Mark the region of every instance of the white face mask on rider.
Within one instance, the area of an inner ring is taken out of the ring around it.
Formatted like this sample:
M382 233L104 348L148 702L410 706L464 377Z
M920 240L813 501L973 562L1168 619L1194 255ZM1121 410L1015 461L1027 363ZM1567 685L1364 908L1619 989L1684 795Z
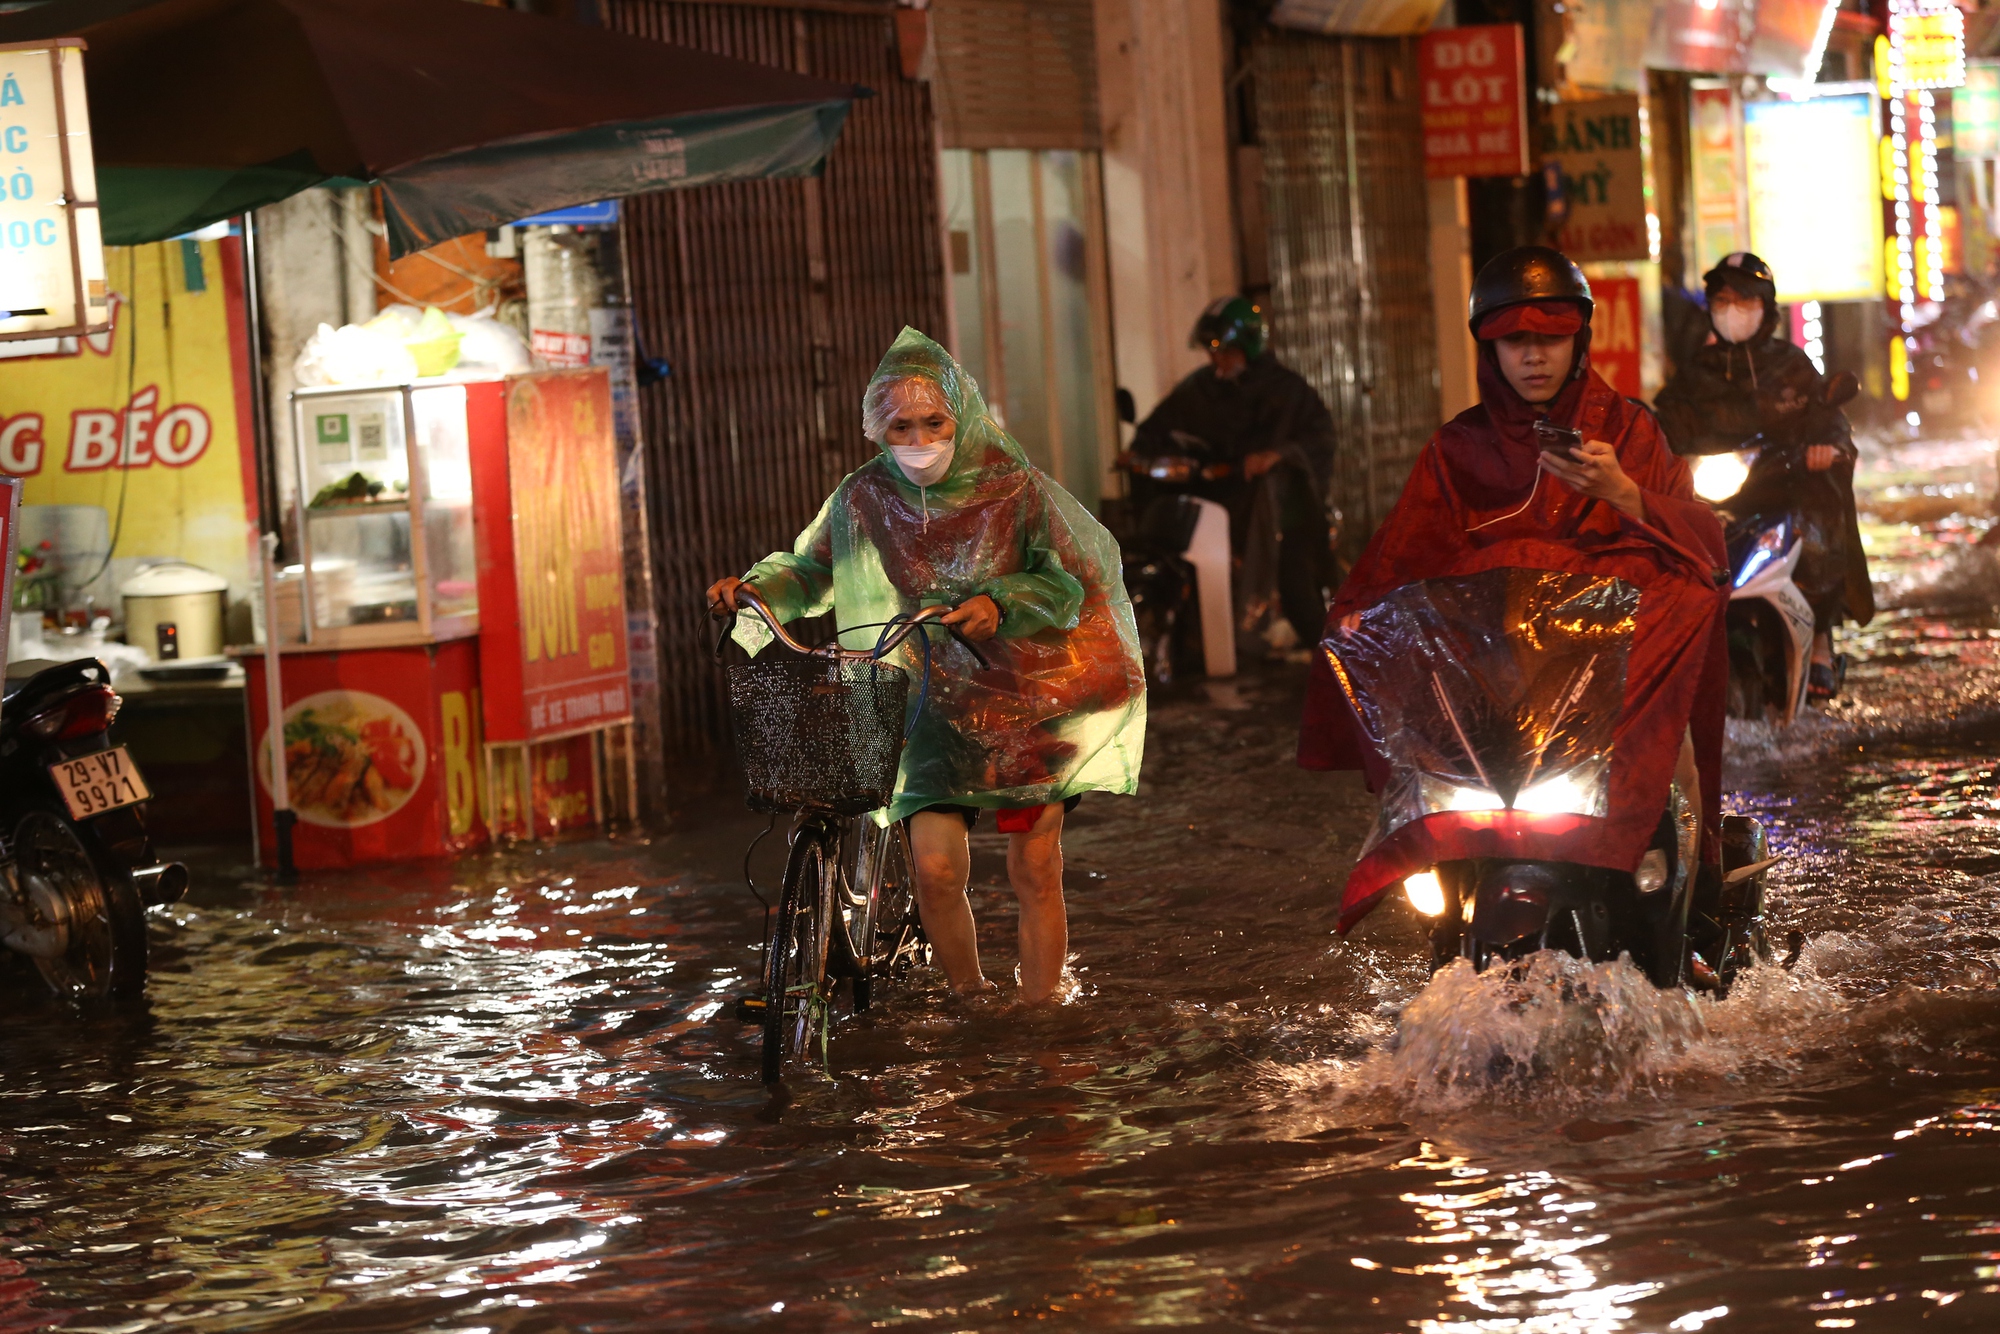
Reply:
M923 487L935 484L943 479L949 469L955 441L948 438L928 444L888 446L902 472L913 484Z
M1763 323L1765 312L1760 305L1731 304L1711 310L1711 319L1718 335L1731 344L1742 344L1753 338Z

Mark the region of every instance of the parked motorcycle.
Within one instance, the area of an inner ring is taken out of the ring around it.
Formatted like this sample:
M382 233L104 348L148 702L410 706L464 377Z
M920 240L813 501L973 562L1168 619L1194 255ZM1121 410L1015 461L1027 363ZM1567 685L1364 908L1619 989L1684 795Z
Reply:
M1794 577L1808 545L1837 543L1838 536L1820 531L1826 517L1798 501L1804 488L1817 483L1805 463L1805 449L1828 436L1826 419L1854 397L1859 385L1850 371L1830 379L1823 404L1801 414L1788 431L1759 433L1736 452L1703 456L1694 471L1696 493L1716 507L1724 520L1731 572L1731 598L1727 617L1730 663L1727 710L1731 717L1791 723L1806 704L1814 629L1814 611ZM1835 656L1835 694L1844 675L1845 655Z
M1721 989L1762 949L1762 836L1754 821L1732 817L1725 835L1724 893L1697 902L1699 818L1690 794L1672 785L1648 845L1632 871L1609 869L1590 860L1611 820L1613 769L1640 590L1616 577L1533 569L1501 568L1405 585L1362 614L1358 627L1330 636L1324 646L1371 745L1387 762L1387 778L1378 777L1380 812L1348 884L1341 927L1349 928L1399 882L1411 906L1428 921L1432 969L1462 958L1479 970L1549 948L1597 962L1629 955L1657 986ZM1707 955L1691 947L1691 924Z
M107 732L121 705L105 665L94 659L83 659L39 671L0 704L0 944L30 959L53 993L71 1000L130 999L142 992L146 977L146 907L176 902L188 888L188 872L180 863L163 863L156 857L143 813L150 791L124 746L111 745Z

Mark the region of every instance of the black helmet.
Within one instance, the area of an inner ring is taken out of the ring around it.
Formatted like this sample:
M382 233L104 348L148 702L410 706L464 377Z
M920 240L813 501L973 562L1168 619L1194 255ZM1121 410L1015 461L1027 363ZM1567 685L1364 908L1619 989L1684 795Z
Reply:
M1222 297L1210 304L1199 318L1190 338L1190 346L1205 351L1214 348L1237 348L1249 359L1254 360L1262 354L1266 345L1266 329L1260 308L1244 297Z
M1775 277L1769 265L1756 254L1745 251L1727 255L1703 277L1705 289L1711 291L1721 285L1727 285L1741 291L1761 297L1768 304L1774 304L1776 297Z
M1469 309L1469 325L1476 338L1481 321L1496 311L1528 303L1547 300L1565 300L1580 305L1587 325L1595 308L1588 281L1577 265L1557 250L1537 244L1510 249L1487 262L1473 280Z

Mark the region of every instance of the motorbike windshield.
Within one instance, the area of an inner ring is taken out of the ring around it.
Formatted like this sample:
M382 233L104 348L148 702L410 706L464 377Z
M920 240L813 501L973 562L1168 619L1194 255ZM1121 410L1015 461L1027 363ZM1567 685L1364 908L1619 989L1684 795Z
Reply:
M1386 759L1390 776L1381 794L1380 814L1362 855L1411 821L1447 812L1501 812L1604 817L1608 802L1614 732L1624 704L1627 660L1639 604L1639 590L1619 578L1519 568L1506 568L1403 585L1364 613L1352 634L1332 634L1324 648L1371 745Z

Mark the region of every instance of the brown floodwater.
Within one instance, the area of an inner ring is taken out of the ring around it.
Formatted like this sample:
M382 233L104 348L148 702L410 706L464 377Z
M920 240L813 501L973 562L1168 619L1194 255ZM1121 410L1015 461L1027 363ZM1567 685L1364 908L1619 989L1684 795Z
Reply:
M732 1019L732 999L756 985L761 917L736 864L758 822L722 802L653 842L587 843L439 866L316 877L285 890L211 864L196 897L155 922L156 972L144 1013L90 1019L15 1000L0 1033L0 1331L989 1329L1037 1319L1053 1327L1468 1331L1992 1330L2000 1317L2000 733L1986 722L1893 742L1833 729L1812 754L1739 737L1733 803L1773 825L1776 918L1810 937L1794 970L1763 969L1720 1005L1656 992L1627 969L1547 962L1519 983L1452 973L1427 983L1411 918L1387 909L1345 944L1332 935L1336 890L1370 805L1354 781L1289 766L1295 683L1270 677L1200 700L1158 702L1143 796L1086 800L1068 834L1076 996L1033 1013L956 1006L922 975L834 1030L830 1073L797 1072L776 1100L758 1084L756 1034ZM1012 971L1011 921L996 837L980 837L974 869L990 971Z

